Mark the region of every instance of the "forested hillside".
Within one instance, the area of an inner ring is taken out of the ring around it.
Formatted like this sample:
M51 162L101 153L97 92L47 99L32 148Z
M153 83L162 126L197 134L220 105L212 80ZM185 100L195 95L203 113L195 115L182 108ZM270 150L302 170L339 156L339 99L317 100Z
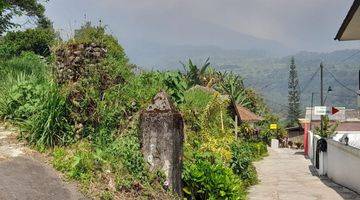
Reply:
M360 68L360 56L357 49L347 50L341 50L328 53L304 52L282 57L278 57L264 50L225 50L214 46L206 47L202 47L182 46L168 51L162 51L155 55L151 56L136 60L141 65L146 63L146 68L165 70L174 68L183 69L178 61L190 57L197 62L202 62L206 57L210 57L214 67L219 70L224 71L232 71L242 76L246 85L254 88L263 95L267 102L273 110L281 114L286 114L287 98L287 84L290 59L294 56L299 75L300 85L302 91L301 98L302 109L306 106L310 106L311 96L312 92L319 93L320 83L320 74L318 73L312 78L314 74L318 69L321 62L338 79L339 83L325 69L324 78L325 89L331 86L333 90L328 96L327 101L327 105L342 106L350 108L356 107L356 94L342 87L340 83L344 84L352 90L356 91L358 87L358 71ZM314 98L315 104L319 102L319 95L315 93Z

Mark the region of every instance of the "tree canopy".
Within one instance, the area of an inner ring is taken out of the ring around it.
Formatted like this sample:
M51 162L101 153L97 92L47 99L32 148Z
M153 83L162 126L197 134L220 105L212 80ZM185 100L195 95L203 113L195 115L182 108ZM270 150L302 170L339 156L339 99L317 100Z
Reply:
M19 17L26 16L32 18L36 20L38 26L43 27L47 27L51 26L50 20L47 19L44 14L45 10L44 6L37 0L0 0L0 35L1 35L8 30L16 27L20 25L13 21L14 16L15 17Z

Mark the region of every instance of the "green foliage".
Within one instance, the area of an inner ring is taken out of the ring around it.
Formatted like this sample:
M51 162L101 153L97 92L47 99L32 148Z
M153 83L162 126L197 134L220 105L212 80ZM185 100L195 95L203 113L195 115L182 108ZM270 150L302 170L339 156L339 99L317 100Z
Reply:
M187 84L185 79L182 76L180 72L166 72L165 74L164 83L167 88L167 92L172 98L176 104L179 104L184 103L185 99L184 94L187 88Z
M315 128L315 134L319 135L319 136L324 138L328 138L334 135L335 133L336 128L338 127L338 124L335 124L331 125L330 120L328 116L324 116L323 119L323 127L322 132L320 126Z
M270 113L268 108L264 101L264 99L257 93L256 93L254 89L248 88L246 89L245 90L245 96L247 97L247 101L250 103L245 106L253 112L262 116L266 115Z
M75 34L73 40L73 42L78 43L90 44L92 43L105 45L108 51L106 56L114 58L120 64L125 65L128 63L128 59L126 57L125 52L121 45L120 45L115 37L106 33L106 27L100 24L97 26L92 26L91 22L87 22L79 29L75 30Z
M228 99L224 98L218 93L214 93L211 100L207 105L205 109L202 112L199 118L201 126L201 130L206 132L208 133L212 133L212 135L217 135L219 136L224 134L228 132L227 130L228 130L232 128L234 123L228 109L229 107L229 103Z
M97 108L97 113L99 113L101 120L100 124L101 128L105 129L107 133L111 133L115 131L124 129L128 127L128 123L127 119L132 116L136 113L141 109L145 108L150 103L152 98L162 89L164 88L163 80L163 76L156 72L147 72L141 74L137 76L130 76L129 81L124 84L117 85L110 88L104 92L104 99L99 104Z
M50 55L51 53L50 47L54 44L56 37L55 32L51 29L34 28L36 29L28 29L24 31L8 32L0 41L0 56L3 58L10 58L15 56L19 56L23 52L30 51L42 56L46 57Z
M9 92L6 97L3 97L0 101L0 115L4 118L8 119L25 120L31 116L35 113L40 102L40 98L42 95L44 90L43 85L38 85L32 80L19 80L19 82L15 85L10 88Z
M74 134L73 127L72 123L69 118L69 112L67 102L64 94L62 94L58 87L54 84L48 86L48 90L44 92L43 96L40 100L41 104L37 108L37 112L33 115L26 121L22 125L22 130L29 134L26 137L30 144L37 145L51 146L67 144L74 141Z
M102 193L100 199L101 200L113 200L114 199L114 195L110 192L108 191L106 191Z
M260 135L261 139L266 143L270 145L271 139L282 139L287 135L287 131L285 130L284 125L280 122L279 117L272 114L267 114L264 116L264 120L257 124L261 127ZM276 124L278 125L278 129L276 130L271 130L270 128L270 124Z
M186 160L184 164L183 178L184 184L184 189L183 189L185 197L192 199L236 199L244 199L245 196L242 184L240 179L233 173L231 169L224 166L220 158L213 154L208 152L204 153L199 153L195 152L191 160Z
M65 173L69 178L81 181L83 183L87 186L91 183L90 182L94 175L93 173L96 167L100 167L102 160L97 157L95 153L93 153L91 145L87 142L78 143L75 149L75 152L70 153L64 148L60 148L58 147L54 149L53 154L54 159L53 160L53 164L54 168L60 171Z
M108 150L114 158L121 159L123 165L132 175L138 179L146 178L146 172L145 163L144 159L140 150L140 143L138 137L135 135L130 135L122 137L121 137L116 140L111 146Z
M243 82L243 79L238 75L233 73L229 73L225 72L220 75L221 77L221 81L220 79L218 90L224 93L229 95L233 103L243 105L241 106L246 106L252 103L248 100Z
M230 164L231 168L233 169L234 173L240 176L243 181L245 186L248 186L253 185L257 183L257 177L256 172L253 165L252 164L253 161L261 158L267 154L267 148L265 144L261 142L256 143L244 142L236 142L231 145L232 152L232 158Z
M185 92L185 103L181 105L181 109L185 114L185 121L188 128L185 147L185 159L183 179L185 185L184 192L186 197L192 199L241 199L245 198L245 188L256 183L257 181L256 171L252 164L254 160L259 159L266 154L267 150L265 144L259 143L235 142L234 137L232 124L234 123L231 116L228 112L229 101L225 99L216 92L212 94L207 88L196 87ZM235 192L230 188L236 188Z
M35 112L40 101L40 97L43 95L43 91L46 86L46 76L47 74L46 69L47 67L45 62L38 56L32 53L24 53L19 57L8 60L1 63L2 67L0 70L0 117L3 118L22 121L28 118Z
M294 58L291 59L289 75L288 90L288 102L289 104L287 121L288 119L288 126L293 126L298 124L298 120L300 117L301 112L300 109L300 93L299 82L296 67Z
M1 35L9 29L16 27L19 27L20 25L13 21L13 18L24 16L25 16L36 19L41 24L39 25L45 26L46 24L45 22L49 23L45 16L44 15L45 9L43 5L37 0L29 0L23 1L25 0L17 1L9 1L4 0L0 1L0 12L1 16L0 21L0 35Z
M0 75L1 73L0 80L4 83L0 83L3 85L7 82L4 81L11 81L11 79L15 80L20 76L33 76L37 79L41 80L45 80L47 78L48 74L48 67L44 59L43 59L31 52L24 52L18 57L13 58L13 59L2 61L0 61L1 66L0 71Z
M185 100L184 104L181 105L181 109L184 114L184 118L186 123L191 129L195 131L200 130L200 123L199 119L200 115L205 108L212 99L213 98L212 94L207 91L205 91L201 89L194 88L194 89L187 90L184 94L184 98Z
M183 66L185 70L185 76L188 81L189 86L202 85L204 84L205 78L204 80L206 71L210 65L209 58L207 58L204 64L203 64L199 69L197 65L193 64L192 60L190 59L188 60L188 64L181 63Z

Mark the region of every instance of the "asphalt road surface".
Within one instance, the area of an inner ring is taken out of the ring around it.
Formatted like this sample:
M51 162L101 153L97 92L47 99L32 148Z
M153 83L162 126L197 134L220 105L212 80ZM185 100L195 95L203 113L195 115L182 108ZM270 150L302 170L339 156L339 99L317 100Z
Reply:
M3 127L0 127L0 200L75 200L86 199L77 189L75 185L67 183L61 180L60 175L50 166L41 161L42 160L27 152L31 150L18 143L12 131L8 130Z

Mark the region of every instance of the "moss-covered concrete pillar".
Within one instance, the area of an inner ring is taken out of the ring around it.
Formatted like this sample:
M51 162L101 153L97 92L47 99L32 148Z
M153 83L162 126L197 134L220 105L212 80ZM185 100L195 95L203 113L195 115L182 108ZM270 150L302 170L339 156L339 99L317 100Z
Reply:
M149 105L147 109L142 111L140 125L141 134L142 150L145 160L149 163L151 171L161 170L166 174L167 183L174 191L180 195L182 190L181 179L183 148L183 141L184 137L183 128L183 119L181 114L173 105L168 95L164 92L160 92L155 96L151 105Z

